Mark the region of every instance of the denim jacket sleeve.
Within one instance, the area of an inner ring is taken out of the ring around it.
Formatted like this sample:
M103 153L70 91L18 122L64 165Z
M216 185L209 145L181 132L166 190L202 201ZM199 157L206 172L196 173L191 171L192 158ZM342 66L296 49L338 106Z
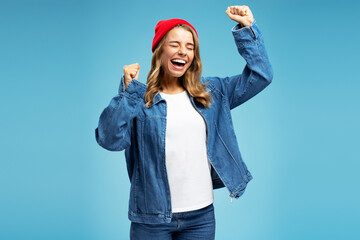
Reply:
M118 92L116 96L111 99L110 103L103 111L100 116L98 126L95 130L95 137L98 144L104 148L111 151L120 151L130 146L131 138L130 140L131 135L132 121L136 115L139 104L141 100L141 97L137 91L137 86L139 83L136 79L132 79L125 90L124 87L124 77L122 76Z
M273 72L264 44L263 38L255 18L250 27L244 27L240 24L238 24L232 28L232 33L235 39L235 43L240 54L246 61L246 65L241 74L223 78L217 77L207 77L210 82L214 84L227 98L229 102L230 110L242 104L260 92L268 85L271 83L273 76Z

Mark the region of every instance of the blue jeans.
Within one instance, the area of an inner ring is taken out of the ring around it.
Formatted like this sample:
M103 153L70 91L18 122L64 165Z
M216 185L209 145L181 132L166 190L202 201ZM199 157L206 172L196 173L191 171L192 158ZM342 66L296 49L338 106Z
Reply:
M145 224L141 223L131 222L130 231L130 240L150 240L154 239L159 240L170 240L174 239L178 240L182 239L191 240L198 240L202 239L207 240L211 240L215 239L215 220L214 207L212 203L210 205L200 209L192 211L184 212L173 213L172 221L170 223L152 224Z

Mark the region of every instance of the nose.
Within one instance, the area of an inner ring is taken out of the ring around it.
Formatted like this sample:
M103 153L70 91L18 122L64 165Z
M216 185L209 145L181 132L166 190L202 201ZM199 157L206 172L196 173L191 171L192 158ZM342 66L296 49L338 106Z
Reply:
M184 46L180 47L178 52L179 52L180 55L186 55L187 54L186 49L186 48L187 47Z

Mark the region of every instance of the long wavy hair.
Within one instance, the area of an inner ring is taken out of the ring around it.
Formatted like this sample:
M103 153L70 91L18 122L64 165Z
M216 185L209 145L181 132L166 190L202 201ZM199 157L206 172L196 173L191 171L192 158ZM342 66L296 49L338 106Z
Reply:
M210 99L213 101L211 94L206 91L206 85L208 84L203 84L200 80L201 75L202 71L202 64L200 56L199 45L198 37L192 28L184 24L179 24L174 27L181 27L188 31L192 33L194 44L194 57L192 62L190 66L184 74L184 75L179 78L181 84L189 93L192 96L205 107L209 108L211 104ZM151 68L148 75L147 80L147 84L148 86L145 94L146 108L152 105L156 95L160 93L161 87L161 78L163 75L163 70L161 66L161 55L163 51L163 47L167 34L159 41L159 42L153 54L151 62Z

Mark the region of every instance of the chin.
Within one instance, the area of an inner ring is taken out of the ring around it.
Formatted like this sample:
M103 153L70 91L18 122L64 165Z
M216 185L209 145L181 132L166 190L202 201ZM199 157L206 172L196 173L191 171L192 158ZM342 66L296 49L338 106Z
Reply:
M172 76L177 77L182 77L185 73L186 72L182 73L173 73Z
M172 68L171 64L168 69L168 72L170 76L177 77L181 77L185 74L189 67L187 67L187 68L180 71L177 71L173 69Z

